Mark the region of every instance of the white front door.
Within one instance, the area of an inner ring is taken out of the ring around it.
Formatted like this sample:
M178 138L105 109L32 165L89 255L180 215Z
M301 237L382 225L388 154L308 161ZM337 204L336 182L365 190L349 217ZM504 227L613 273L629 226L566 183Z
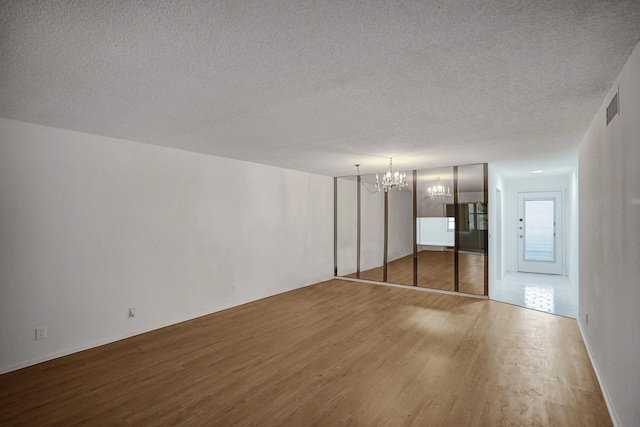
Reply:
M518 271L523 272L550 274L563 274L563 255L562 192L555 191L547 192L524 192L518 193L518 210L517 227L518 249Z

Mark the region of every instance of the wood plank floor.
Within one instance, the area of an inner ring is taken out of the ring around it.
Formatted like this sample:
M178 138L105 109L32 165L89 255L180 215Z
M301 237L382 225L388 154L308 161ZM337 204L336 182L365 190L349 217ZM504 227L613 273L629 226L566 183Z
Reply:
M47 425L139 425L240 426L249 425L336 426L499 426L503 425L554 426L609 426L611 422L575 320L491 301L339 280L331 280L6 374L0 376L0 425L42 426Z
M428 251L418 251L418 287L454 291L454 251ZM484 262L485 258L484 254L466 253L460 252L459 257L459 292L484 295ZM388 262L388 283L413 286L413 254ZM360 272L360 279L383 282L383 268L381 266ZM356 278L356 273L344 276L350 278Z

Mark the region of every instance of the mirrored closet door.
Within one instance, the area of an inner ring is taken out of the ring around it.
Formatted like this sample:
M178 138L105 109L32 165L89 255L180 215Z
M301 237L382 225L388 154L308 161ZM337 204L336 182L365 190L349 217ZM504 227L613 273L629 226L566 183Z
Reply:
M470 165L418 170L407 173L407 188L392 188L387 191L376 191L376 174L335 178L335 275L343 277L472 294L488 295L488 243L487 164Z

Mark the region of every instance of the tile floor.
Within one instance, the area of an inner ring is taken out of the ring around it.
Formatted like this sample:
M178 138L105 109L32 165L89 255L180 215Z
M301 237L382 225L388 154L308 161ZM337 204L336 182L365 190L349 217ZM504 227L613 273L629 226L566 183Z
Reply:
M578 314L578 299L571 284L566 276L524 273L507 272L501 280L497 280L490 286L489 295L491 299L541 311L572 318L576 318Z

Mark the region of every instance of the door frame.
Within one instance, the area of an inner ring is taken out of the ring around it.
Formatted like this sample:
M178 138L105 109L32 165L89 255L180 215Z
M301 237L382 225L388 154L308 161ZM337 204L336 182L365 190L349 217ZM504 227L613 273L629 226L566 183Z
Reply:
M495 192L496 195L495 200L495 232L495 251L494 255L495 259L496 275L496 279L500 280L502 277L502 267L503 263L502 256L502 190L496 187Z
M540 191L518 191L516 195L516 244L517 248L516 271L534 273L544 274L565 275L566 262L565 245L565 190L542 190ZM523 212L523 204L525 199L525 195L529 195L534 199L554 198L556 204L555 211L556 257L558 261L551 263L543 261L524 261L524 256L523 234L524 230L520 229Z

